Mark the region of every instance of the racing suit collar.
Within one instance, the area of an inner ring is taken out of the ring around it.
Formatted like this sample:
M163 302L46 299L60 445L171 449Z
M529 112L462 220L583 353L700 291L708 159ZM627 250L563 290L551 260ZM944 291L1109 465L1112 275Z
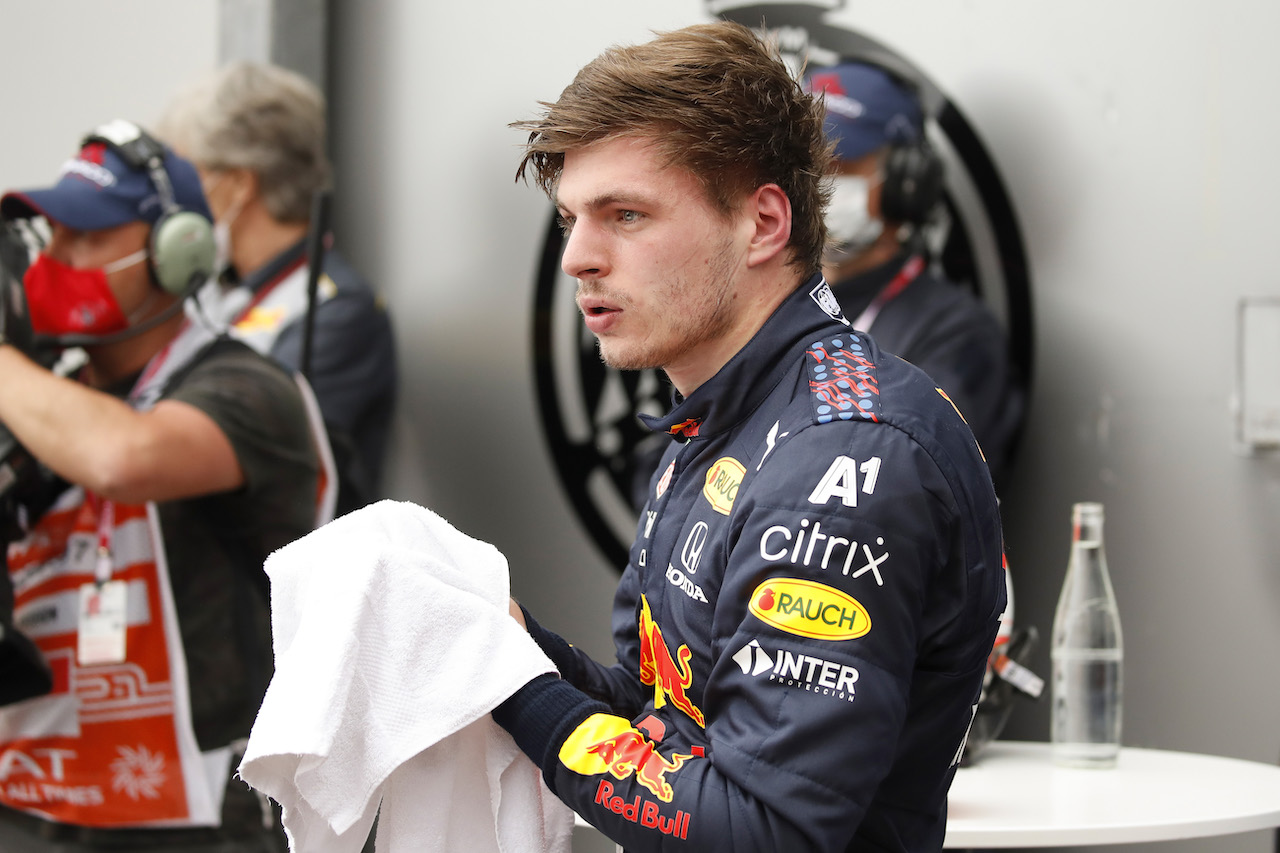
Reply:
M815 275L793 291L744 347L711 378L686 397L676 394L674 407L663 417L639 414L641 421L654 432L669 432L676 440L687 441L712 436L729 429L758 406L778 383L797 369L796 362L785 356L798 344L820 335L823 330L839 322L821 306L811 293L824 285L821 275Z

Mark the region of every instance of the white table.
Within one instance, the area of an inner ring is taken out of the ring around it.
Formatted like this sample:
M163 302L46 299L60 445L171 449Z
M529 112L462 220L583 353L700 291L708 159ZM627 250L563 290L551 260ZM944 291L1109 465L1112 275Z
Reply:
M1074 846L1159 841L1231 834L1280 826L1280 766L1207 755L1124 747L1115 769L1068 769L1050 764L1048 743L997 741L988 745L975 766L959 769L949 793L946 849L977 849ZM593 853L613 849L603 836L579 818L574 837L574 853Z
M1115 769L1068 769L1051 765L1048 744L998 741L990 744L973 767L959 769L950 791L946 848L1049 847L1158 841L1222 835L1280 826L1280 766L1200 754L1123 747Z

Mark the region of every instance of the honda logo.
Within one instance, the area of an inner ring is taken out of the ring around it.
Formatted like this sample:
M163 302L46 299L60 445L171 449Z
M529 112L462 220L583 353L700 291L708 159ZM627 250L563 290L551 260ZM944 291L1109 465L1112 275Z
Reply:
M708 535L708 526L705 522L699 521L690 532L683 547L681 555L682 564L690 575L696 573Z

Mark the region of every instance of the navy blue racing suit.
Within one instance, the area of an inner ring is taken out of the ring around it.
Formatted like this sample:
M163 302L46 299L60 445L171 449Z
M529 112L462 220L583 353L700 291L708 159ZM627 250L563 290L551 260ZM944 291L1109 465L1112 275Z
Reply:
M967 425L926 374L851 330L821 277L800 286L732 360L663 418L646 420L676 437L655 472L615 603L613 625L618 663L606 668L526 616L531 632L561 671L533 680L493 713L540 768L551 789L585 819L630 851L922 851L942 848L947 794L975 708L1005 599L1000 520L987 467Z

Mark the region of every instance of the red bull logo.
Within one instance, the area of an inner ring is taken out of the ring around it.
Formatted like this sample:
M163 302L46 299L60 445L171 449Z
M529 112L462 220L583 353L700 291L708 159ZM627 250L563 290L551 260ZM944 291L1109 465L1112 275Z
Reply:
M283 308L274 308L255 306L240 321L235 324L237 329L244 332L268 331L279 327L285 318L285 312Z
M663 636L662 630L652 619L647 599L642 595L639 627L640 639L640 677L643 684L654 686L655 696L654 708L659 709L669 703L679 709L705 728L705 715L689 698L687 692L692 684L691 652L687 646L682 644L673 657Z
M657 752L653 743L621 717L596 713L590 717L573 732L561 748L559 755L561 763L568 768L583 775L598 775L607 774L620 781L635 776L636 781L663 802L672 802L674 792L666 776L679 770L694 755L673 753L669 759Z
M690 439L698 436L702 420L699 418L691 418L673 426L669 429L669 433L674 436Z
M606 765L608 773L621 780L634 774L637 781L664 802L671 802L674 792L665 777L667 772L676 772L691 755L675 754L668 760L655 750L653 744L637 731L629 730L588 747L588 752L599 757Z

